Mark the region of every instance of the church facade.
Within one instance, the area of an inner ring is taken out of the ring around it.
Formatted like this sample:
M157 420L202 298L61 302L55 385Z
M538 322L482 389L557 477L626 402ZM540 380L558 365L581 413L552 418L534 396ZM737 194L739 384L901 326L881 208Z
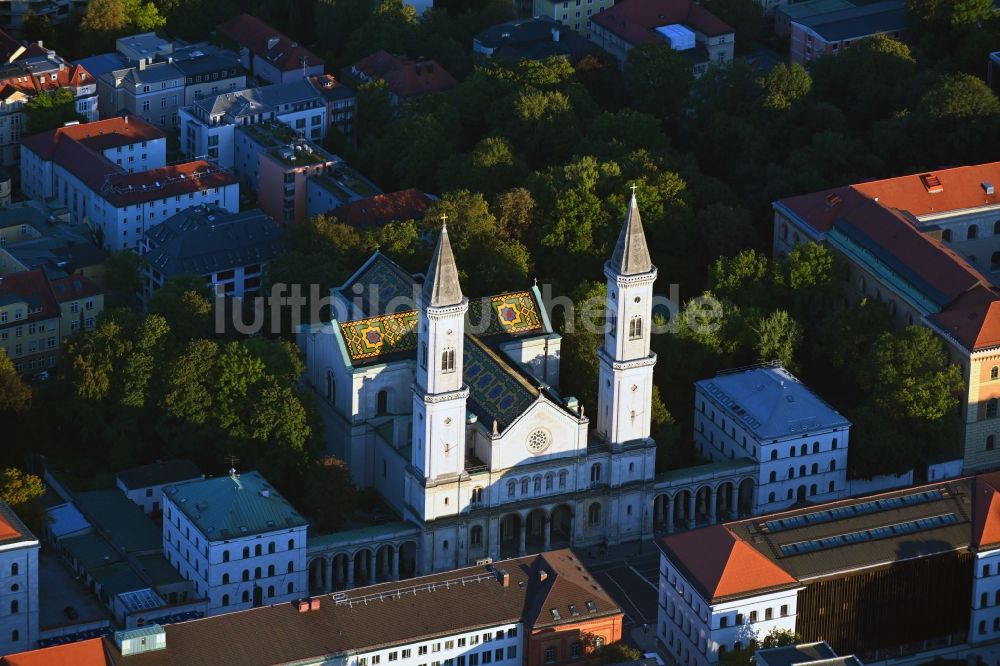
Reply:
M465 297L445 226L442 230L426 275L411 275L378 251L333 295L333 321L301 330L299 342L307 357L307 379L321 399L331 449L346 461L358 486L376 488L399 515L421 528L414 566L420 574L462 567L487 557L497 559L566 546L589 546L635 540L653 533L655 442L649 437L655 354L650 351L651 306L657 271L651 262L634 194L612 257L606 263L608 325L599 354L599 404L585 406L559 387L560 336L553 330L537 287L476 299Z

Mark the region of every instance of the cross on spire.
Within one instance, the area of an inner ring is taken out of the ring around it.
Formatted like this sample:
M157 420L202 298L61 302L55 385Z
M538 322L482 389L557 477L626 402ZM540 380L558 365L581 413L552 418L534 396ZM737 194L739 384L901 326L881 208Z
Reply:
M630 187L632 194L633 198L634 197L636 192L637 186L634 182Z
M442 223L442 226L446 227L448 217L446 213L442 213L440 216L440 219Z

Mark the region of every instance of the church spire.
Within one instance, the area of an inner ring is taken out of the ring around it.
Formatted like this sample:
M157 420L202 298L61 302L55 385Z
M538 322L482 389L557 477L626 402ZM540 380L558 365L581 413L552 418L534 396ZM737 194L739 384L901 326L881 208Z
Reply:
M610 267L617 273L623 275L635 275L649 272L653 268L645 237L635 194L635 188L633 184L631 198L628 211L616 245L610 261Z
M437 307L445 307L460 304L463 300L463 296L459 282L457 267L448 236L446 224L443 224L440 236L425 278L423 289L424 306ZM447 217L442 214L442 222L446 222Z

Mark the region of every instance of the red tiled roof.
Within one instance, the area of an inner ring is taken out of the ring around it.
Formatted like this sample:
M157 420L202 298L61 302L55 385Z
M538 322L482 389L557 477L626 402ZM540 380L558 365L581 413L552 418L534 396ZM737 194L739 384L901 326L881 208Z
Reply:
M660 546L671 558L674 563L684 567L691 583L697 586L707 602L716 600L772 590L799 586L798 581L722 524L702 529L675 534L660 539Z
M0 662L2 666L80 666L110 666L111 662L107 658L104 646L104 639L97 637L73 643L8 655L4 656Z
M964 294L944 310L931 315L930 319L941 329L969 350L976 350L1000 346L1000 295L992 288L985 286L978 286Z
M22 536L21 531L15 527L0 513L0 541L4 541Z
M55 279L51 281L52 290L57 300L62 303L92 296L102 293L101 289L92 281L83 275L71 275L64 278Z
M405 190L377 195L345 204L333 210L331 214L345 224L356 227L379 226L395 220L419 219L430 205L430 198L418 189L411 188Z
M58 146L68 138L80 143L95 151L101 151L138 142L165 138L165 132L137 117L113 117L113 118L63 127L26 137L22 141L22 145L38 155L45 161L52 160Z
M29 305L27 317L21 320L11 321L7 325L18 324L60 317L61 311L42 268L37 268L31 270L12 273L0 279L0 296L11 296L26 300Z
M655 32L655 28L675 24L683 24L698 32L711 36L717 36L734 32L733 28L692 0L624 0L616 5L594 15L589 20L634 45L642 43L665 43Z
M1000 204L1000 162L989 163L938 170L852 185L854 189L864 195L877 200L886 206L904 210L915 216L920 216ZM994 193L989 195L984 187L984 182L994 186Z
M302 68L302 57L308 58L308 65L323 65L324 61L306 48L291 40L285 35L254 16L244 13L218 26L218 31L251 51L257 56L274 65L283 72ZM270 50L267 45L272 38L277 38L278 43Z
M234 174L202 159L168 166L142 172L128 173L119 173L107 178L107 183L111 190L102 195L117 207L126 206L207 189L235 184L239 181Z
M1000 491L1000 473L995 472L975 477L973 487L973 546L980 547L1000 544Z
M414 61L405 56L390 54L383 50L379 50L354 64L353 68L370 78L384 79L392 92L401 99L427 94L443 92L454 88L459 82L434 60Z

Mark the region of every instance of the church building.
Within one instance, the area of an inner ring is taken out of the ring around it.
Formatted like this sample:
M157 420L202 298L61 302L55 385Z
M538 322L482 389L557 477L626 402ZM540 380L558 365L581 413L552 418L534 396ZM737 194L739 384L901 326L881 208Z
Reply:
M566 546L613 544L651 534L655 443L649 436L655 354L650 351L651 306L657 270L651 261L634 193L616 247L606 265L608 326L599 352L599 404L585 406L559 387L560 337L553 329L537 287L477 298L466 297L446 229L443 225L426 275L411 275L378 251L333 294L333 321L301 330L299 342L307 357L307 379L318 391L331 448L347 462L359 487L373 486L404 519L422 527L416 562L420 574L462 567L487 557L497 559Z

